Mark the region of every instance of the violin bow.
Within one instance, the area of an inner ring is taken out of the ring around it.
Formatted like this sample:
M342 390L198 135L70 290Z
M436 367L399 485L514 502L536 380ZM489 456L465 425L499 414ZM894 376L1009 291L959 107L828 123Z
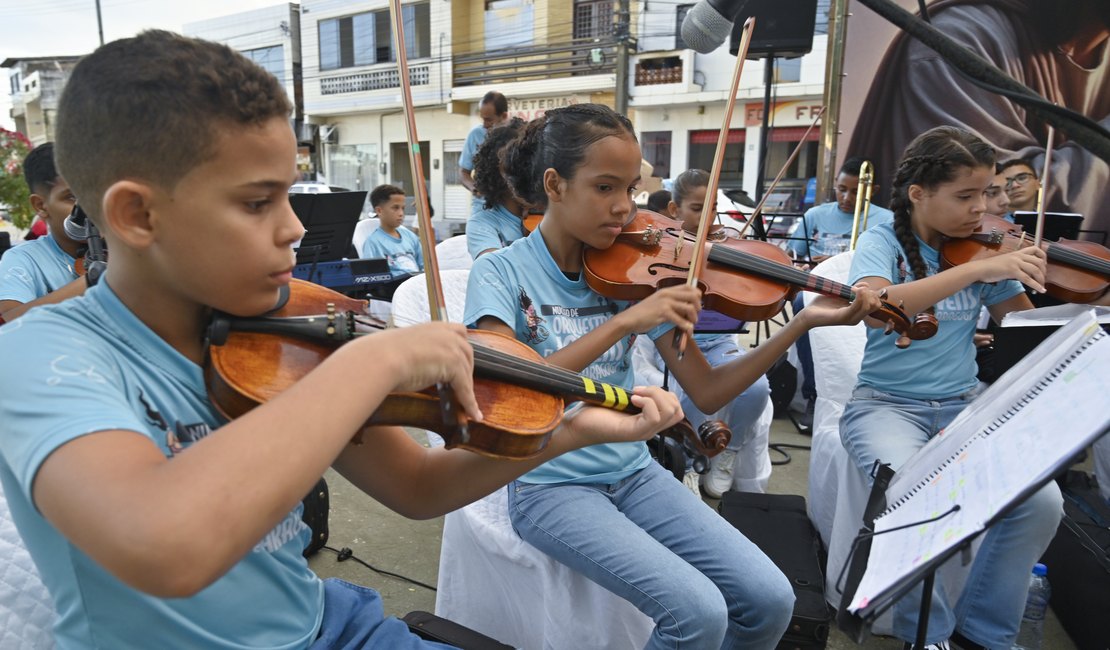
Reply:
M710 216L715 210L715 200L726 147L730 123L734 108L740 79L755 23L755 17L749 17L744 24L738 50L722 127L719 133L717 147L709 177L703 207L686 282L687 286L697 286L705 261L702 253L705 249L711 224L714 219ZM676 330L673 342L680 359L684 356L688 337L685 332ZM679 237L674 250L676 260L682 248L684 237Z
M419 227L419 236L424 262L424 270L428 293L430 317L432 321L446 322L448 318L434 242L434 231L431 221L427 189L423 173L423 164L416 127L414 102L412 97L406 45L404 35L401 0L390 0L390 9L393 40L395 44L399 72L400 88L404 110L410 169L414 184L414 195ZM444 421L447 426L457 428L464 443L468 439L468 430L466 417L459 407L449 384L441 383L436 385Z
M1049 174L1053 151L1054 131L1054 126L1048 124L1047 140L1044 164L1040 181L1040 188L1038 194L1038 205L1037 209L1038 213L1036 224L1034 240L1034 246L1039 247L1041 246L1042 237L1045 218L1045 207L1049 178Z
M736 237L742 237L747 230L756 219L762 219L762 211L765 204L783 177L790 166L798 155L802 147L806 142L810 132L814 129L828 106L822 105L809 126L803 134L800 140L772 182L764 192L760 201L755 208L750 218L746 221L744 226L740 230L740 234Z

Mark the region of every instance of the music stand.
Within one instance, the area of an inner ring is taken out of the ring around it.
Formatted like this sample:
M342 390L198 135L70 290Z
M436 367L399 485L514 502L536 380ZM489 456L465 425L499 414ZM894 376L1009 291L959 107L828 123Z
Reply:
M344 259L351 247L355 228L359 219L367 192L363 191L344 192L311 194L294 193L289 196L290 204L306 231L296 251L298 265Z
M1083 221L1083 215L1075 213L1062 213L1046 212L1043 233L1043 239L1051 241L1057 241L1062 238L1077 240ZM1026 233L1035 234L1038 212L1032 212L1018 211L1013 213L1015 223L1022 226Z
M959 552L966 563L970 561L970 544L1070 465L1086 446L1108 431L1110 423L1098 399L1104 392L1103 367L1110 342L1091 332L1098 324L1092 312L1074 318L979 396L947 428L901 467L907 478L901 482L891 481L896 507L902 506L902 516L880 528L871 503L890 497L877 478L848 567L848 577L836 618L840 628L860 643L874 620L914 587L924 589L915 646L924 648L935 570ZM876 549L866 547L876 535L899 533L894 543L888 538L875 568L879 576L864 595L857 595ZM927 496L948 490L958 477L977 476L987 471L986 494L970 494L984 482L972 482L944 494L954 505L945 511ZM1061 427L1063 432L1046 442L1039 432L1045 423L1059 421L1061 408L1069 412L1070 421ZM999 454L1000 449L1025 446L1026 456ZM890 544L925 542L927 538L935 542L910 549ZM950 517L964 517L959 523L929 526ZM1003 436L1007 447L992 446L992 436ZM994 483L1001 475L1013 480Z

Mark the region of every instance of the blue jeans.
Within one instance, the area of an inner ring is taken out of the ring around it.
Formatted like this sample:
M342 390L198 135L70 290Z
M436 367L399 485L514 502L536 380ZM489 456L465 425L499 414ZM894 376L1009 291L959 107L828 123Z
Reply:
M766 376L761 376L758 380L716 413L706 414L697 409L693 401L676 381L671 382L671 389L679 398L686 417L695 429L708 419L721 419L729 428L732 434L728 449L738 452L733 487L746 491L763 492L770 472L770 461L763 458L768 456L768 432L757 425L770 398L770 387ZM729 363L745 353L737 347L734 336L725 335L700 348L710 366L715 367Z
M927 644L947 639L955 629L972 641L989 648L1009 648L1013 645L1023 612L1032 568L1055 535L1062 513L1062 497L1055 483L1051 482L987 530L961 594L953 608L939 582L934 590L928 627ZM845 408L840 424L841 439L851 458L870 480L872 466L876 459L890 464L895 471L950 422L977 395L978 390L943 400L921 400L893 396L868 387L858 386ZM915 638L922 590L916 587L894 605L894 634L909 642Z
M385 617L381 597L375 590L336 579L327 579L325 583L325 601L322 621L317 640L310 646L310 650L353 650L367 648L380 648L384 650L449 650L452 646L426 641L410 631L404 622L394 617Z
M815 399L817 395L814 373L814 367L811 342L807 330L795 341L795 348L798 354L802 376L801 395L808 400ZM792 309L794 316L804 309L804 302L800 290L792 301Z
M759 549L655 462L616 484L529 484L518 481L508 485L509 512L515 530L524 540L631 603L657 623L646 647L659 649L774 648L789 624L793 609L794 595L789 581Z

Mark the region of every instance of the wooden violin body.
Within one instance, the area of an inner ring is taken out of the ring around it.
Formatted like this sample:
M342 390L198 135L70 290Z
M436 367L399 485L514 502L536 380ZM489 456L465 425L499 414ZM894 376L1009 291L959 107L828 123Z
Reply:
M511 337L481 329L467 332L475 351L474 392L484 421L468 423L465 434L449 424L434 386L418 392L390 393L365 424L415 426L442 434L448 447L461 447L496 458L527 458L541 452L562 419L566 399L576 399L634 413L639 410L628 402L627 391L550 366L533 349ZM228 418L237 417L289 388L353 336L349 314L364 314L366 303L304 281L294 280L285 303L262 319L217 318L210 327L208 356L204 370L210 397L220 412ZM694 450L711 457L727 446L731 432L712 421L695 432L687 421L664 433L682 440Z
M1041 245L1047 256L1045 287L1049 295L1066 302L1086 304L1094 301L1106 293L1110 279L1110 249L1093 242L1062 239L1056 242L1042 240ZM966 238L946 240L941 249L941 267L946 268L1015 251L1034 244L1020 226L993 215L983 215L983 220L976 232Z
M539 453L546 445L552 431L562 419L564 404L560 397L475 376L474 385L475 396L486 419L469 423L466 440L446 426L435 390L431 387L419 392L390 394L365 424L414 426L441 433L449 447L459 446L490 456L506 458L525 458ZM233 418L278 395L315 368L342 343L265 332L230 331L222 345L211 345L205 369L206 381L213 402L226 417ZM314 316L323 320L330 307L332 313L341 310L364 313L365 303L311 283L294 280L289 301L270 317ZM471 331L470 336L484 345L535 361L541 361L540 356L522 343L492 332ZM367 374L377 370L368 365Z
M704 262L698 283L705 307L740 320L756 321L769 319L780 312L785 301L800 289L851 300L855 297L850 287L794 268L784 250L768 242L723 237L707 245L701 254ZM684 283L697 247L693 246L677 222L652 212L640 210L627 225L611 247L604 250L588 249L584 252L583 268L586 281L598 293L617 299L636 300L644 299L657 289ZM897 347L905 348L914 340L928 339L937 332L937 321L930 313L921 313L910 319L899 306L883 302L881 308L869 316L886 322L887 332L898 331Z
M587 249L584 254L583 271L588 285L600 294L620 300L643 300L657 289L684 284L697 247L685 235L680 222L647 210L640 210L625 227L612 246L604 250ZM756 276L740 275L733 269L708 261L699 280L705 308L720 312L738 320L761 321L777 315L794 290L788 283ZM724 238L712 244L789 264L790 258L779 247L761 241Z

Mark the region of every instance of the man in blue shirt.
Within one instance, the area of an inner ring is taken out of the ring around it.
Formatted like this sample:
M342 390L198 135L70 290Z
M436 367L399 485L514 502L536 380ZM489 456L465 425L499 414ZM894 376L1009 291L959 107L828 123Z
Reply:
M13 320L32 308L44 304L55 303L85 293L86 281L75 272L75 262L84 243L69 238L64 231L64 221L73 209L75 198L66 181L57 173L54 162L54 145L49 142L37 147L29 153L24 162L24 178L31 192L30 200L35 213L48 228L48 234L8 250L0 261L0 323Z
M483 200L477 192L472 174L474 167L474 156L490 130L496 127L506 125L509 120L507 100L503 94L495 91L490 91L485 94L479 104L479 116L483 123L472 128L465 141L459 161L461 184L473 194L471 206L472 213L482 210Z
M821 204L807 210L794 239L789 241L788 247L796 256L818 261L849 249L861 166L864 161L862 157L850 157L843 164L836 179L834 188L836 201ZM893 222L893 212L870 203L867 207L867 228L883 223ZM862 210L860 220L861 232L864 228ZM872 191L877 193L879 185L873 184Z
M824 203L811 208L806 212L795 238L788 242L788 250L796 256L818 262L849 249L860 177L860 170L864 161L863 157L849 157L838 172L834 188L836 201ZM795 421L800 428L807 432L811 428L816 395L811 348L808 333L802 335L796 343L803 377L802 394L806 401L805 411L797 416ZM862 209L860 216L860 231L893 221L893 212L870 203L867 207L867 219L865 225ZM800 291L792 303L795 315L804 305ZM878 185L873 183L872 192L877 193Z

